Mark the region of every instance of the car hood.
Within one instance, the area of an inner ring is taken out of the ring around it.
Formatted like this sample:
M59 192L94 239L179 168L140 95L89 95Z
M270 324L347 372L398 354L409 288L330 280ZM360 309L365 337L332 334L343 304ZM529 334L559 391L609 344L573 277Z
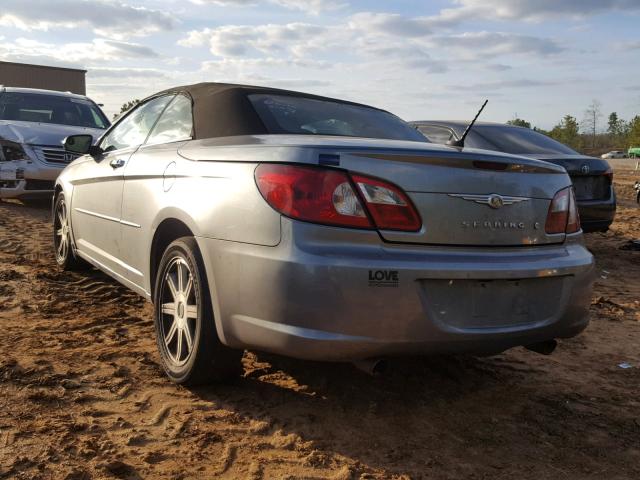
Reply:
M101 136L104 131L100 129L96 129L78 126L72 126L44 123L0 120L0 140L6 140L24 144L54 146L60 146L66 137L75 134L89 134L94 137L94 141Z
M569 174L594 174L603 173L610 169L609 163L605 160L599 158L576 154L523 154L524 157L540 160L552 163L564 167ZM583 170L585 166L588 167L588 171Z

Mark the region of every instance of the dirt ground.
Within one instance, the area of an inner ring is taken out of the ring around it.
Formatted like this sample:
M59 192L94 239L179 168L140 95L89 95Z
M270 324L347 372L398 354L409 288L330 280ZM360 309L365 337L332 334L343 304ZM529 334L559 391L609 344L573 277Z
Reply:
M162 372L155 346L150 305L97 271L81 274L57 272L52 257L48 210L0 202L0 478L96 479L101 478L176 478L435 479L638 479L640 470L640 252L620 249L629 239L640 238L640 209L631 200L634 174L617 172L616 179L620 204L617 219L609 233L588 235L587 242L597 259L598 280L594 294L591 326L579 337L561 342L553 356L545 357L518 348L492 358L450 357L395 360L384 376L372 378L348 365L302 362L249 352L244 357L245 374L235 384L190 390L171 384Z

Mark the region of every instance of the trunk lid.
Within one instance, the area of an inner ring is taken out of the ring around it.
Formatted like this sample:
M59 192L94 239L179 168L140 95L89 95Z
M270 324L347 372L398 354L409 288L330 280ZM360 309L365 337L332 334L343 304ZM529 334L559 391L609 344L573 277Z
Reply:
M611 178L605 174L611 172L611 168L608 162L603 159L576 154L577 155L564 155L560 154L546 155L535 154L537 155L526 155L527 158L533 158L545 161L561 166L566 169L573 183L576 199L580 201L602 200L610 198L611 193Z
M558 191L572 184L564 169L540 161L470 149L448 149L444 151L386 152L374 151L340 152L340 166L349 170L380 178L398 185L408 194L422 218L423 226L419 232L411 233L392 231L380 231L381 237L390 242L443 245L474 246L514 246L550 244L564 242L565 234L549 235L545 233L545 224L551 200Z
M609 163L603 159L577 154L573 155L563 154L527 154L521 156L531 159L539 160L555 164L564 168L570 175L579 174L583 174L584 166L588 167L589 173L593 175L602 174L611 168Z
M483 150L453 148L429 143L342 137L328 137L297 135L265 135L261 136L217 138L190 142L179 150L180 154L193 160L206 161L279 162L314 164L335 167L385 180L402 188L412 200L423 222L422 230L415 232L380 231L380 235L388 242L440 245L476 246L509 246L540 245L564 242L565 234L546 235L545 224L551 200L558 191L572 184L564 168L543 161Z

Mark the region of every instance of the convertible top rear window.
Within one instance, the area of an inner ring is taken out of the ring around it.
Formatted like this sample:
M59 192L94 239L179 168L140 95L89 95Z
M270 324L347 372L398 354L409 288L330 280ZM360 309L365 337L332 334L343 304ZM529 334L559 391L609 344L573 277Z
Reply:
M264 94L252 94L248 97L270 134L328 135L403 140L427 142L426 138L404 121L390 113L373 108L335 101L314 99L301 96Z

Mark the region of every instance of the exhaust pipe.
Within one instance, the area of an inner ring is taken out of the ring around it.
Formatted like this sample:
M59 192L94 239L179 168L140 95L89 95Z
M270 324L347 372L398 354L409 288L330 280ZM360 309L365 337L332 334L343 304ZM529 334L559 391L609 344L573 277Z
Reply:
M549 340L547 341L541 342L528 345L525 345L525 348L531 351L544 355L549 355L553 353L557 346L557 340Z
M376 376L382 374L386 370L387 366L387 362L382 359L365 359L363 360L354 361L353 364L356 368L372 376Z

